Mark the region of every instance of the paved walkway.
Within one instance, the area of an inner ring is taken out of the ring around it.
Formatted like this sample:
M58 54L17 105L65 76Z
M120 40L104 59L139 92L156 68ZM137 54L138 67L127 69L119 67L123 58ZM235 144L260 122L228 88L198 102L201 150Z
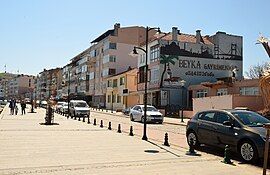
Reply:
M248 175L261 174L262 169L251 165L237 163L236 161L234 166L221 163L221 158L200 152L201 156L191 156L185 155L187 149L172 147L168 147L152 142L142 141L140 137L132 137L124 133L119 134L114 130L110 131L105 128L73 120L67 119L55 113L55 121L57 125L47 126L40 124L44 122L45 109L36 109L37 113L28 113L24 116L20 115L14 116L9 115L8 107L3 112L0 116L0 175L35 174L61 175L86 174L144 174L188 174L221 175L225 174L236 175L243 174Z

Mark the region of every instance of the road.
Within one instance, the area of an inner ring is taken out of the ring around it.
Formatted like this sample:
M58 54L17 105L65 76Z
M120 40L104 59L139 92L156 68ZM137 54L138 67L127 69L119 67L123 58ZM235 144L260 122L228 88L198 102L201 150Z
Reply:
M186 127L181 125L177 125L169 124L164 122L163 124L152 124L148 123L147 126L147 135L148 139L162 143L164 142L164 139L165 133L168 133L170 146L171 145L183 148L188 148L185 135ZM103 123L104 127L108 127L108 123L111 122L112 124L112 128L116 130L117 130L118 126L118 124L121 124L121 128L123 132L129 133L130 131L130 126L134 127L133 128L133 131L136 136L142 137L143 133L143 123L130 121L130 120L129 116L123 115L118 115L105 112L93 111L91 111L91 123L95 118L96 120L98 125L100 125L100 121L103 120Z

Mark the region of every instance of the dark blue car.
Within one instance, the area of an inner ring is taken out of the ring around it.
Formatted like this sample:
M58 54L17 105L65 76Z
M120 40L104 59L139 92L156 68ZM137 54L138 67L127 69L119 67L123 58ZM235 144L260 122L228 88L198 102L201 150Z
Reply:
M199 112L188 122L186 133L187 141L190 146L191 137L194 141L193 145L198 146L202 143L208 145L224 148L225 145L229 145L233 151L239 153L240 157L246 162L255 162L258 158L262 158L263 154L266 137L266 131L263 127L263 124L270 122L269 120L258 114L254 112L246 110L209 110L205 111Z

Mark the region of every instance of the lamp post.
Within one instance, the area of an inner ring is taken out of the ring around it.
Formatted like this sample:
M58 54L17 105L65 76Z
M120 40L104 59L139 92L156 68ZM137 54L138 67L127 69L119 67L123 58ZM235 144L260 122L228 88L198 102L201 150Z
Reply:
M145 54L145 69L144 74L145 72L144 81L145 85L144 100L144 124L143 135L142 140L143 140L147 141L148 139L146 133L146 129L147 113L147 89L148 73L148 32L152 30L157 30L158 33L162 33L160 32L160 28L154 27L152 28L147 26L145 32L146 32L145 49L141 48L142 47L137 47L135 46L133 50L133 54L138 54L136 49L142 50Z
M181 87L182 97L181 112L181 122L184 122L183 117L184 103L184 88L186 81L185 80L181 80L180 83Z
M68 103L68 112L67 116L69 117L70 113L70 69L68 72L68 95L67 99ZM71 118L72 118L72 117L71 116Z
M111 101L112 99L112 104L111 113L113 113L113 90L112 92L111 96L112 94L112 98Z

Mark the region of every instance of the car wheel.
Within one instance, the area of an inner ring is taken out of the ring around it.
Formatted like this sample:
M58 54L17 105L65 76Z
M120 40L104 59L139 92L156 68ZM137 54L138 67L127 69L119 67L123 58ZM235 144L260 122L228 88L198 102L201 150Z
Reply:
M133 121L134 121L133 115L131 113L130 115L130 120Z
M253 143L254 142L252 142L248 140L244 140L246 141L242 141L239 146L239 153L242 159L246 162L255 162L258 158L257 148L256 147Z
M189 131L187 134L187 139L188 145L191 145L191 139L193 139L193 146L197 146L196 147L200 145L198 139L198 138L195 132L193 131Z

